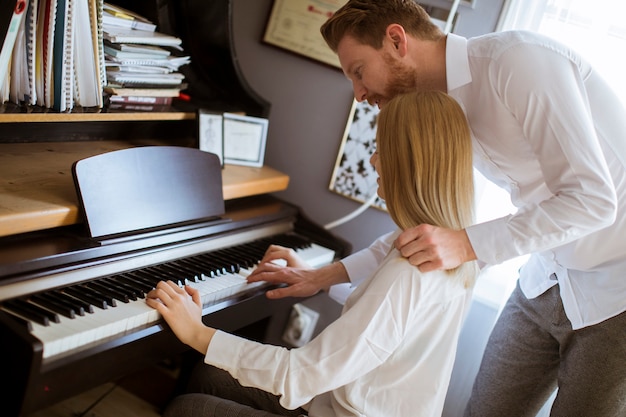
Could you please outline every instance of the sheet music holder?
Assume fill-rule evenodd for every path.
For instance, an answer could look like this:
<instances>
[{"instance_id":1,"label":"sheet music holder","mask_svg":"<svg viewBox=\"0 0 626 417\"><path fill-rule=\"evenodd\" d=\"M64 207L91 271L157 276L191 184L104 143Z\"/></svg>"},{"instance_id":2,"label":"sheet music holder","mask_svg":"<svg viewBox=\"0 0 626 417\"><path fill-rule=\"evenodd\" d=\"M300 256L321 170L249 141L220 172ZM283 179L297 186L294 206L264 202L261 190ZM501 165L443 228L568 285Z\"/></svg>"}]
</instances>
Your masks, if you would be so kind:
<instances>
[{"instance_id":1,"label":"sheet music holder","mask_svg":"<svg viewBox=\"0 0 626 417\"><path fill-rule=\"evenodd\" d=\"M81 209L85 218L91 237L100 240L120 238L139 233L153 232L179 224L183 226L204 221L227 221L220 218L225 212L222 185L221 163L217 155L196 149L172 146L145 146L114 151L79 160L73 164L72 171Z\"/></svg>"}]
</instances>

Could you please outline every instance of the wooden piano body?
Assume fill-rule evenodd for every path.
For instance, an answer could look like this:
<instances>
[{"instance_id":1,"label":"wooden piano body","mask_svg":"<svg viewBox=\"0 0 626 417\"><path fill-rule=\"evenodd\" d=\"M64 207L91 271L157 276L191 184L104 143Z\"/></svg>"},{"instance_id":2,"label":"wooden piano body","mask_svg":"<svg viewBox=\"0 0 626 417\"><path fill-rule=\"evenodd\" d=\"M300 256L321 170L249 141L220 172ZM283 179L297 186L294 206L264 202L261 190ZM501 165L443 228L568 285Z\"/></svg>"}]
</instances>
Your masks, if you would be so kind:
<instances>
[{"instance_id":1,"label":"wooden piano body","mask_svg":"<svg viewBox=\"0 0 626 417\"><path fill-rule=\"evenodd\" d=\"M166 12L156 10L155 1L117 2L122 6L146 14L186 40L191 34L180 31L187 27L182 16L204 21L201 27L208 28L188 44L194 65L187 74L197 100L178 111L155 114L125 114L78 112L57 114L4 106L0 115L0 294L0 358L5 389L0 394L4 416L26 415L103 383L112 381L188 350L158 318L102 334L93 340L76 344L51 343L47 340L58 336L38 332L44 327L9 307L15 301L31 303L34 296L110 283L117 276L163 266L173 279L173 264L186 266L179 279L190 279L189 259L202 256L212 258L228 248L243 255L243 247L266 245L285 235L293 235L324 251L326 261L329 251L337 258L348 255L351 246L308 220L303 210L268 194L287 188L288 176L268 167L258 168L227 166L221 171L225 213L217 218L158 228L158 232L139 233L104 242L90 236L71 174L72 161L120 149L146 145L197 147L195 110L198 106L219 111L241 111L251 115L267 117L270 105L253 92L241 76L232 44L230 0L194 1L169 2ZM267 326L269 319L287 314L293 300L269 301L262 286L220 293L206 302L203 314L206 323L233 332L246 328ZM109 307L108 312L121 311L127 304L118 300L117 307ZM60 328L70 319L61 317L61 323L50 323L48 327ZM101 313L106 310L95 306L94 311ZM206 285L201 281L190 285Z\"/></svg>"}]
</instances>

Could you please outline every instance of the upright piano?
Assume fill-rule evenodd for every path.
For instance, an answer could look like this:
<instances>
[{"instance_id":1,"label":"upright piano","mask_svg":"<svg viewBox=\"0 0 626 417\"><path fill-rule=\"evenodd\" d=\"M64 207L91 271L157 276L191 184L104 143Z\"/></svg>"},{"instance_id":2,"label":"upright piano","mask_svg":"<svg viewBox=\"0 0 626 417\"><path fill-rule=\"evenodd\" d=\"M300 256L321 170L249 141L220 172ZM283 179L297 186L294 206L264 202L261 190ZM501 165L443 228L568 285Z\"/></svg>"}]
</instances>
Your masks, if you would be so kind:
<instances>
[{"instance_id":1,"label":"upright piano","mask_svg":"<svg viewBox=\"0 0 626 417\"><path fill-rule=\"evenodd\" d=\"M179 342L156 312L145 305L145 295L159 280L168 279L199 288L203 301L203 319L207 324L233 332L262 322L269 317L286 313L293 300L268 300L265 296L266 284L247 285L245 280L270 244L278 244L292 248L313 266L322 265L349 254L350 245L309 220L302 209L268 194L261 194L221 201L216 197L218 207L215 216L201 216L130 233L94 237L85 212L75 223L0 237L0 357L4 389L0 393L4 416L26 415L106 382L112 381L189 350ZM154 1L115 2L148 15L182 37L195 65L186 71L199 106L231 111L237 110L261 117L269 115L269 104L252 91L241 75L232 43L232 20L230 0L192 1L171 2L158 10ZM177 27L189 27L180 21L190 12L194 19L204 19L203 26L211 29L201 37L185 43L190 34L177 32ZM5 135L20 130L17 124L5 130ZM3 135L4 142L14 140ZM82 194L76 182L76 194Z\"/></svg>"}]
</instances>

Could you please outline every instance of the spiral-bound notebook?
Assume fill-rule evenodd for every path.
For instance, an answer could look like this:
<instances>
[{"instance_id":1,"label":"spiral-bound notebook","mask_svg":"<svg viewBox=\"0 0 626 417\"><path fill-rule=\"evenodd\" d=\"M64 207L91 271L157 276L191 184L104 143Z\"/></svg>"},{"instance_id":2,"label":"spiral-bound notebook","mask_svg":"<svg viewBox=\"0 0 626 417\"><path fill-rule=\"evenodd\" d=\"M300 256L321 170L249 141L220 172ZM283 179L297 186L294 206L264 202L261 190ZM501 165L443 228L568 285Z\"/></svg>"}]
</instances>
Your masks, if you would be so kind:
<instances>
[{"instance_id":1,"label":"spiral-bound notebook","mask_svg":"<svg viewBox=\"0 0 626 417\"><path fill-rule=\"evenodd\" d=\"M74 0L58 0L57 5L57 14L54 32L53 57L53 109L60 111L65 111L73 107L74 91L73 69L74 67L73 60L74 56L73 51L73 46Z\"/></svg>"},{"instance_id":2,"label":"spiral-bound notebook","mask_svg":"<svg viewBox=\"0 0 626 417\"><path fill-rule=\"evenodd\" d=\"M78 0L74 5L74 40L73 44L74 64L73 72L74 82L74 100L76 105L87 107L102 107L103 103L102 86L99 74L99 51L93 40L93 24L91 16L97 6L95 0Z\"/></svg>"},{"instance_id":3,"label":"spiral-bound notebook","mask_svg":"<svg viewBox=\"0 0 626 417\"><path fill-rule=\"evenodd\" d=\"M184 77L184 75L180 73L154 74L123 71L107 71L107 79L116 83L128 85L169 85L174 86L182 84Z\"/></svg>"}]
</instances>

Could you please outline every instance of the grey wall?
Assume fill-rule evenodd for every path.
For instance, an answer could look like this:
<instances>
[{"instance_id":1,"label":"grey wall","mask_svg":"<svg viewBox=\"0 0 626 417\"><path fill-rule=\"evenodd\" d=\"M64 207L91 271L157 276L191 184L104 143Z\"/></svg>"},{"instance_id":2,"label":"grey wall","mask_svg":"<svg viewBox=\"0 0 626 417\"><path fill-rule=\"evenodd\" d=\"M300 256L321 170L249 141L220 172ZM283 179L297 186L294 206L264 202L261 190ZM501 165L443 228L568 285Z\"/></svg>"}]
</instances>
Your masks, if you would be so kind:
<instances>
[{"instance_id":1,"label":"grey wall","mask_svg":"<svg viewBox=\"0 0 626 417\"><path fill-rule=\"evenodd\" d=\"M290 175L290 183L287 190L275 195L299 206L316 223L324 225L358 208L358 203L329 191L329 185L353 98L351 86L341 71L261 42L273 0L234 0L234 33L235 47L244 77L256 92L271 103L265 164ZM369 245L375 238L393 229L394 225L387 214L372 207L355 219L332 230L352 243L354 251ZM496 24L503 0L475 0L475 8L460 7L455 33L468 37L492 31Z\"/></svg>"}]
</instances>

